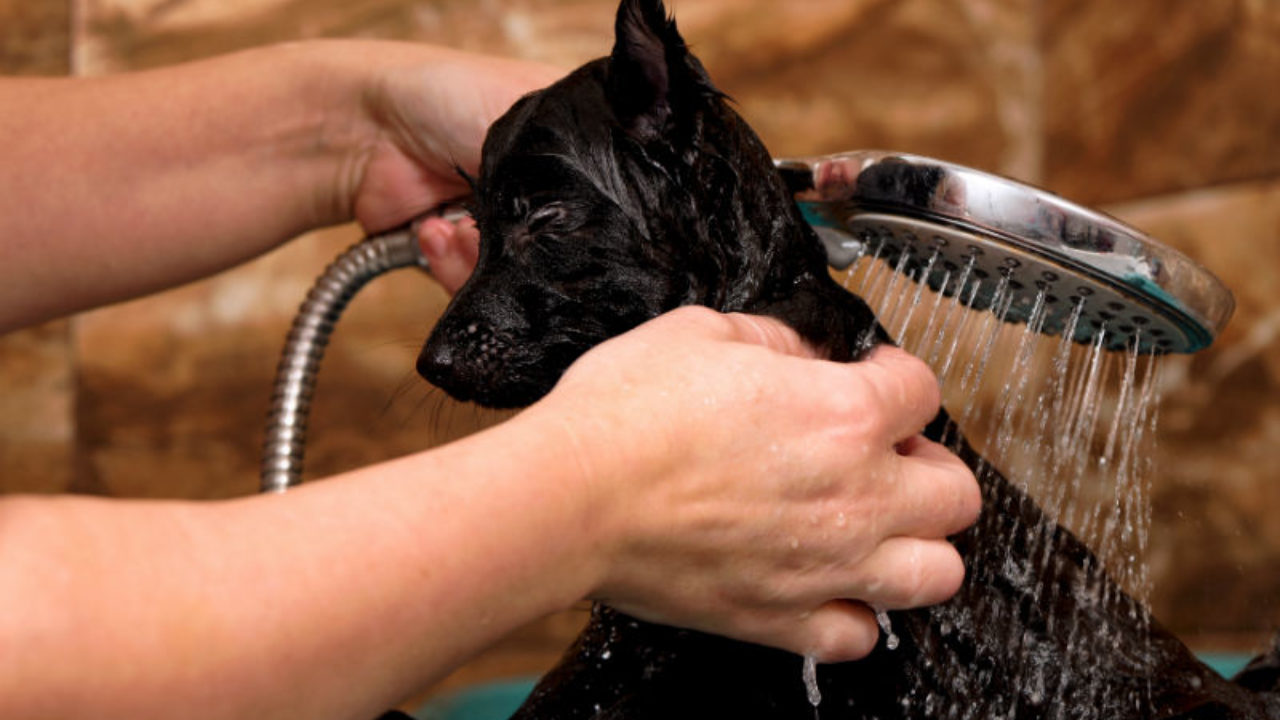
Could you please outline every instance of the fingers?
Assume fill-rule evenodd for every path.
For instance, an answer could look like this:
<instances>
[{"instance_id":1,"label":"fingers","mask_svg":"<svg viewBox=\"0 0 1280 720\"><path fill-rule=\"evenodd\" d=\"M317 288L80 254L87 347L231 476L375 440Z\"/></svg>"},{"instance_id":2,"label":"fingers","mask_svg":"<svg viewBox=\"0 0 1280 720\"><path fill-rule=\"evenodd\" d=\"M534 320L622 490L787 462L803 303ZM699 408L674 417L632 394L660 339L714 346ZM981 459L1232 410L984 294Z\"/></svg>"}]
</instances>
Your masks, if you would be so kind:
<instances>
[{"instance_id":1,"label":"fingers","mask_svg":"<svg viewBox=\"0 0 1280 720\"><path fill-rule=\"evenodd\" d=\"M971 471L946 448L917 434L938 414L941 393L935 376L924 362L897 347L883 346L873 351L864 362L850 364L812 360L813 352L789 326L772 318L741 314L722 314L693 306L669 313L658 321L680 324L728 341L755 344L782 354L804 358L783 371L808 378L802 387L792 386L790 391L799 399L806 389L820 388L822 396L843 396L847 402L827 403L819 399L820 414L833 425L849 421L840 413L871 417L870 423L853 422L849 427L871 432L873 443L890 452L897 449L896 466L891 470L895 481L879 489L882 527L885 536L903 535L928 539L943 538L963 530L975 521L981 509L981 492ZM849 456L848 447L836 452Z\"/></svg>"},{"instance_id":2,"label":"fingers","mask_svg":"<svg viewBox=\"0 0 1280 720\"><path fill-rule=\"evenodd\" d=\"M939 603L951 597L959 589L964 577L963 562L954 547L944 541L925 541L896 537L885 542L858 567L865 574L856 582L864 588L854 592L868 604L887 609L902 609ZM789 618L776 619L775 623L745 639L815 657L819 662L828 663L852 661L867 656L874 648L880 632L875 615L868 605L854 600L830 600L797 621Z\"/></svg>"},{"instance_id":3,"label":"fingers","mask_svg":"<svg viewBox=\"0 0 1280 720\"><path fill-rule=\"evenodd\" d=\"M474 268L478 255L479 234L472 218L463 218L455 223L440 217L427 217L418 227L418 240L420 249L428 261L431 273L450 295L455 293L465 282Z\"/></svg>"},{"instance_id":4,"label":"fingers","mask_svg":"<svg viewBox=\"0 0 1280 720\"><path fill-rule=\"evenodd\" d=\"M923 363L895 347L877 350L864 362L848 364L821 360L786 324L767 318L684 307L586 354L568 371L553 398L590 397L590 408L601 407L593 382L606 378L605 387L627 387L625 411L596 429L664 412L680 429L661 433L654 443L631 443L630 447L663 449L656 459L642 453L619 465L614 451L596 467L617 467L591 476L616 478L607 485L622 500L596 515L611 517L611 567L597 586L599 596L636 607L648 617L810 654L828 662L865 656L879 636L873 613L851 598L894 609L944 601L960 587L965 569L956 550L942 539L973 522L981 502L976 480L958 458L917 434L939 411L938 381ZM669 593L684 571L709 591L697 597ZM614 449L617 443L603 440L584 446ZM637 392L644 382L665 392ZM644 482L623 482L634 475Z\"/></svg>"},{"instance_id":5,"label":"fingers","mask_svg":"<svg viewBox=\"0 0 1280 720\"><path fill-rule=\"evenodd\" d=\"M888 514L884 523L886 535L903 535L937 540L958 533L973 524L980 514L982 502L981 490L973 473L961 460L941 445L918 435L898 444L899 459L897 471L898 481L888 488L883 501Z\"/></svg>"},{"instance_id":6,"label":"fingers","mask_svg":"<svg viewBox=\"0 0 1280 720\"><path fill-rule=\"evenodd\" d=\"M899 609L931 605L945 601L957 592L965 578L963 561L955 547L944 540L928 540L905 537L893 537L885 540L854 568L847 595L884 608Z\"/></svg>"},{"instance_id":7,"label":"fingers","mask_svg":"<svg viewBox=\"0 0 1280 720\"><path fill-rule=\"evenodd\" d=\"M958 592L964 577L963 561L953 546L942 540L927 541L908 538L890 538L857 566L855 575L842 594L859 600L830 600L798 619L789 614L772 615L770 621L738 634L743 639L810 655L825 663L855 660L870 654L876 643L880 630L874 614L867 604L886 609L903 609L941 603Z\"/></svg>"},{"instance_id":8,"label":"fingers","mask_svg":"<svg viewBox=\"0 0 1280 720\"><path fill-rule=\"evenodd\" d=\"M941 403L940 385L935 375L925 362L895 346L881 345L876 348L860 363L855 364L866 385L863 389L878 407L893 408L894 412L888 414L883 429L891 441L895 443L918 434L938 413Z\"/></svg>"},{"instance_id":9,"label":"fingers","mask_svg":"<svg viewBox=\"0 0 1280 720\"><path fill-rule=\"evenodd\" d=\"M859 659L869 654L874 648L879 635L879 629L873 612L864 603L844 600L835 600L825 603L796 621L794 617L774 618L766 626L745 639L762 644L789 650L801 655L812 655L821 663L843 662Z\"/></svg>"}]
</instances>

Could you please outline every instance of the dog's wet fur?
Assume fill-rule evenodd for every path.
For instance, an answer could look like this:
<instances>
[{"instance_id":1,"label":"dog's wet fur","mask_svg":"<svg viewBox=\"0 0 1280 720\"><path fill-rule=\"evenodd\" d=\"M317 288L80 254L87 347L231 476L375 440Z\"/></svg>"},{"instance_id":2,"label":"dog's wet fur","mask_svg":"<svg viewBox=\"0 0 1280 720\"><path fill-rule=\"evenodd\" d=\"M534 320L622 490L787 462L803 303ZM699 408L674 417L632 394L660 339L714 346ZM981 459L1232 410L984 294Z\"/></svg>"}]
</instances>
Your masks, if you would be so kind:
<instances>
[{"instance_id":1,"label":"dog's wet fur","mask_svg":"<svg viewBox=\"0 0 1280 720\"><path fill-rule=\"evenodd\" d=\"M618 11L614 52L518 102L489 130L473 210L482 236L477 267L439 321L419 358L419 373L455 397L494 407L523 407L547 393L570 363L590 347L677 306L693 304L778 317L835 360L854 361L888 338L865 303L830 279L821 243L801 215L763 144L714 87L699 61L689 52L660 0L623 0ZM1202 664L1139 603L1110 581L1092 552L977 455L942 412L925 433L952 446L979 476L985 504L976 525L951 539L965 559L967 578L957 596L939 607L889 613L899 645L890 651L883 638L867 659L819 668L822 718L1280 718L1280 658L1275 651L1257 660L1232 683ZM786 652L636 620L598 605L587 628L514 717L521 719L807 718L814 715L801 680L801 658Z\"/></svg>"}]
</instances>

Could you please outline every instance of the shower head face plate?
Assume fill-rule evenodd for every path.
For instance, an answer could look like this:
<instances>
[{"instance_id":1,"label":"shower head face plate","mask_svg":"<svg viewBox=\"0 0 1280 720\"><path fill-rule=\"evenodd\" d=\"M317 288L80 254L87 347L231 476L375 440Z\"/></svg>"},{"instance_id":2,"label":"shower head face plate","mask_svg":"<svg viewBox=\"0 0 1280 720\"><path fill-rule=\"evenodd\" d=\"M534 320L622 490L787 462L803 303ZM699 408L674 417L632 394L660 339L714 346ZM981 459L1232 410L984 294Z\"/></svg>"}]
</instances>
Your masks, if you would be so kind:
<instances>
[{"instance_id":1,"label":"shower head face plate","mask_svg":"<svg viewBox=\"0 0 1280 720\"><path fill-rule=\"evenodd\" d=\"M1006 323L1030 323L1040 332L1054 336L1073 326L1072 339L1082 343L1102 342L1110 350L1136 346L1141 353L1192 352L1208 346L1227 321L1235 304L1229 291L1212 274L1187 257L1111 217L1082 208L1049 193L1005 178L918 156L870 151L777 162L807 219L826 244L831 265L844 268L859 258L871 257L977 310L989 310Z\"/></svg>"},{"instance_id":2,"label":"shower head face plate","mask_svg":"<svg viewBox=\"0 0 1280 720\"><path fill-rule=\"evenodd\" d=\"M985 234L973 232L935 222L882 213L859 213L845 221L849 232L859 239L866 255L886 263L915 282L923 281L933 290L960 301L973 309L990 311L1006 323L1025 323L1044 334L1057 336L1069 328L1075 341L1087 344L1098 341L1100 335L1107 350L1123 350L1135 344L1140 353L1163 352L1206 346L1211 340L1195 322L1167 303L1155 303L1127 292L1125 287Z\"/></svg>"}]
</instances>

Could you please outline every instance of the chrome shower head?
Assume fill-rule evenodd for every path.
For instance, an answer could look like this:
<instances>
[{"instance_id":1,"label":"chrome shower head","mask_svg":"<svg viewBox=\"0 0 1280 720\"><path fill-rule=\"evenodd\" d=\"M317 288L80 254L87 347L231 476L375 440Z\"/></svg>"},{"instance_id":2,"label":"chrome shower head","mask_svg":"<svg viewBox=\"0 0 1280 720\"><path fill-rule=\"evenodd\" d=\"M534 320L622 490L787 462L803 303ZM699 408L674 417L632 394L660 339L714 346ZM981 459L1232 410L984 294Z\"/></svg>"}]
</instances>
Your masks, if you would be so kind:
<instances>
[{"instance_id":1,"label":"chrome shower head","mask_svg":"<svg viewBox=\"0 0 1280 720\"><path fill-rule=\"evenodd\" d=\"M1038 330L1049 335L1062 333L1079 307L1073 339L1084 344L1101 340L1111 350L1134 346L1141 352L1194 352L1210 345L1235 308L1231 294L1215 276L1183 254L1106 215L1083 208L1047 192L1008 179L924 157L877 151L861 151L821 157L776 161L806 217L826 244L831 265L844 269L863 256L875 257L931 288L979 310L992 309L1006 322L1027 322L1035 313Z\"/></svg>"}]
</instances>

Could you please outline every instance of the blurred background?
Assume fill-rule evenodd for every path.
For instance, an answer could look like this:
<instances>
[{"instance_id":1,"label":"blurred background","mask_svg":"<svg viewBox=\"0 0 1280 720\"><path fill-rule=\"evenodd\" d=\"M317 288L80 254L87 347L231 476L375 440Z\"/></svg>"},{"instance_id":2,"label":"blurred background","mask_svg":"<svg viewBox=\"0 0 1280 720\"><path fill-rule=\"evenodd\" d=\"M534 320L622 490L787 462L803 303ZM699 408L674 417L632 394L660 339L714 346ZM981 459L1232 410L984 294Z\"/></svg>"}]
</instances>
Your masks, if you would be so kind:
<instances>
[{"instance_id":1,"label":"blurred background","mask_svg":"<svg viewBox=\"0 0 1280 720\"><path fill-rule=\"evenodd\" d=\"M1124 219L1206 265L1234 290L1238 309L1228 328L1209 351L1166 361L1152 494L1154 513L1150 555L1155 615L1198 650L1250 652L1267 642L1280 620L1280 465L1280 0L801 0L675 0L669 3L688 42L777 157L879 147L928 155L1028 181ZM128 497L221 498L255 492L262 430L274 368L289 321L314 277L359 231L345 226L310 235L242 268L182 289L0 337L0 492L75 492ZM614 0L0 0L0 73L91 76L158 66L262 44L308 37L371 37L428 42L573 66L610 51ZM425 274L404 270L376 281L358 297L338 328L324 365L309 435L307 475L315 478L438 444L500 419L432 392L412 372L413 358L446 299ZM531 625L456 673L436 691L490 678L536 673L554 661L586 618L580 608Z\"/></svg>"}]
</instances>

